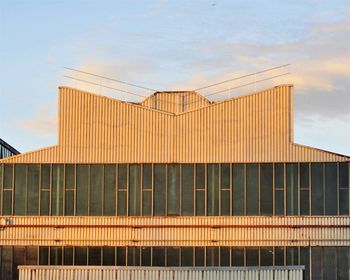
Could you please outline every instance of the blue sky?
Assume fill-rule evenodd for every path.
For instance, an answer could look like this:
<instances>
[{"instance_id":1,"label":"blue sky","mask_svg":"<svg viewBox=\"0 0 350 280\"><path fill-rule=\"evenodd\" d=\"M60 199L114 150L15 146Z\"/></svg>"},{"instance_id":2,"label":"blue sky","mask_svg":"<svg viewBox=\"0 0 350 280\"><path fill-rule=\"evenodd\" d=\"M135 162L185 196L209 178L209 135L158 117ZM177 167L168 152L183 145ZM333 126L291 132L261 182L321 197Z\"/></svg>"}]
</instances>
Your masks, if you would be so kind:
<instances>
[{"instance_id":1,"label":"blue sky","mask_svg":"<svg viewBox=\"0 0 350 280\"><path fill-rule=\"evenodd\" d=\"M318 1L314 0L294 1L127 1L32 1L0 0L0 93L1 97L0 124L0 136L22 152L57 144L57 86L64 85L76 87L126 100L135 101L134 97L64 78L68 75L132 91L136 89L65 70L64 67L76 68L161 90L180 89L193 89L230 78L291 62L289 67L227 84L218 89L228 88L289 71L289 75L213 97L216 100L247 93L281 83L293 83L295 87L295 142L350 155L350 1Z\"/></svg>"}]
</instances>

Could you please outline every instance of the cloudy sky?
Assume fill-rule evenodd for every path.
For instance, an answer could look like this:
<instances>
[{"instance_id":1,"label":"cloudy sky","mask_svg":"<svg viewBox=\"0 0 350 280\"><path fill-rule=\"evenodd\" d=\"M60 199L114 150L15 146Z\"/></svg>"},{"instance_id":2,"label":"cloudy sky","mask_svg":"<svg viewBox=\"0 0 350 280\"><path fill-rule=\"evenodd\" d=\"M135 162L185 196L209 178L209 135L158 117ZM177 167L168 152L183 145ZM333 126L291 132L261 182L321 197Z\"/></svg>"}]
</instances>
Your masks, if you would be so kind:
<instances>
[{"instance_id":1,"label":"cloudy sky","mask_svg":"<svg viewBox=\"0 0 350 280\"><path fill-rule=\"evenodd\" d=\"M57 86L64 85L76 87L126 100L137 101L133 96L63 77L69 76L125 90L146 94L128 86L67 70L63 67L70 67L160 90L178 89L182 90L199 88L203 86L280 65L291 64L287 67L242 79L200 92L204 94L235 87L286 73L290 74L211 96L211 100L220 100L283 83L293 83L295 87L295 142L344 154L350 154L350 0L324 1L320 0L258 1L237 0L233 1L98 1L82 0L30 1L0 0L0 103L0 137L23 152L55 144L57 140Z\"/></svg>"}]
</instances>

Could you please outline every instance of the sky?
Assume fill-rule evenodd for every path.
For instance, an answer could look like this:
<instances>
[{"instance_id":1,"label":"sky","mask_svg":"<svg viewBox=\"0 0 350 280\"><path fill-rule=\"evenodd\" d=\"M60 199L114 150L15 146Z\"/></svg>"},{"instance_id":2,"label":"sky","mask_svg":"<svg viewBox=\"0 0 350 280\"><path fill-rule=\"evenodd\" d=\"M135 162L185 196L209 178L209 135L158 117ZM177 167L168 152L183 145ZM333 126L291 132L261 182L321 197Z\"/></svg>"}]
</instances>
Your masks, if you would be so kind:
<instances>
[{"instance_id":1,"label":"sky","mask_svg":"<svg viewBox=\"0 0 350 280\"><path fill-rule=\"evenodd\" d=\"M210 96L210 100L220 100L249 93L280 84L294 84L295 106L295 142L350 156L350 0L324 1L320 0L260 1L235 0L187 1L146 1L38 0L34 1L0 0L0 137L22 152L57 144L57 87L66 85L128 101L141 101L135 96L68 78L68 76L144 95L153 93L119 83L69 70L64 67L77 69L159 90L192 90L229 79L281 65L291 65L199 91L203 95L226 89L230 90Z\"/></svg>"}]
</instances>

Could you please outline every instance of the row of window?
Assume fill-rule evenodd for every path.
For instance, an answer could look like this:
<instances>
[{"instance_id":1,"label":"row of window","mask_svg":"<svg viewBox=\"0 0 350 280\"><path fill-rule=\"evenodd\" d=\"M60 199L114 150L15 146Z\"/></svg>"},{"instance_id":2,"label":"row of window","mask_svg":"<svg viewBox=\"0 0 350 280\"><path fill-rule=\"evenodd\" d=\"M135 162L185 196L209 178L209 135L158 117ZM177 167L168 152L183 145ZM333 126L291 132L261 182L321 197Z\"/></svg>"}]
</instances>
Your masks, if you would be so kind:
<instances>
[{"instance_id":1,"label":"row of window","mask_svg":"<svg viewBox=\"0 0 350 280\"><path fill-rule=\"evenodd\" d=\"M7 157L13 156L18 154L19 152L11 147L7 143L0 139L0 159Z\"/></svg>"},{"instance_id":2,"label":"row of window","mask_svg":"<svg viewBox=\"0 0 350 280\"><path fill-rule=\"evenodd\" d=\"M169 215L197 216L292 215L349 215L349 163L262 163L260 164L27 164L8 164L0 165L0 214L4 215L103 216L164 216Z\"/></svg>"},{"instance_id":3,"label":"row of window","mask_svg":"<svg viewBox=\"0 0 350 280\"><path fill-rule=\"evenodd\" d=\"M17 265L89 265L148 266L165 266L169 267L184 266L268 266L305 265L304 279L337 279L341 280L349 278L350 247L245 247L140 247L8 247L0 247L0 279L14 279L18 279Z\"/></svg>"}]
</instances>

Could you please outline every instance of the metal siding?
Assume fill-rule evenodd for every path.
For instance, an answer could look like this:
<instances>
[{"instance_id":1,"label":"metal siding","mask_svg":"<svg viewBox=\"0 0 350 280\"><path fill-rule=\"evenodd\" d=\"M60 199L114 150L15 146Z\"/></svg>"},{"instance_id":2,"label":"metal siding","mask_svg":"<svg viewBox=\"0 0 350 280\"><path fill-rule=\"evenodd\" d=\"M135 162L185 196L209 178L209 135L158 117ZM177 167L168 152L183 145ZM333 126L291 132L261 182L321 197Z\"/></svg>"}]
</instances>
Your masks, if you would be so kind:
<instances>
[{"instance_id":1,"label":"metal siding","mask_svg":"<svg viewBox=\"0 0 350 280\"><path fill-rule=\"evenodd\" d=\"M230 279L243 280L250 279L273 280L278 280L282 279L289 280L302 280L302 272L304 268L300 266L270 267L241 267L225 268L221 267L205 268L200 267L190 268L177 268L141 267L118 267L96 266L19 266L19 280L50 280L83 279L126 280L149 279L158 280L177 279L182 280L199 279L204 279L208 280L215 279Z\"/></svg>"},{"instance_id":2,"label":"metal siding","mask_svg":"<svg viewBox=\"0 0 350 280\"><path fill-rule=\"evenodd\" d=\"M283 85L252 94L212 104L195 93L189 95L194 101L191 110L174 114L161 111L69 88L60 88L59 107L58 145L4 159L0 161L6 163L168 163L174 162L183 163L216 162L266 162L349 161L348 157L292 143L293 135L293 106L292 85ZM178 99L186 93L157 93L161 98L169 101L164 109L176 111Z\"/></svg>"},{"instance_id":3,"label":"metal siding","mask_svg":"<svg viewBox=\"0 0 350 280\"><path fill-rule=\"evenodd\" d=\"M350 216L333 217L329 216L297 217L36 217L2 216L0 220L2 228L0 232L0 245L27 246L176 246L278 246L350 246Z\"/></svg>"}]
</instances>

